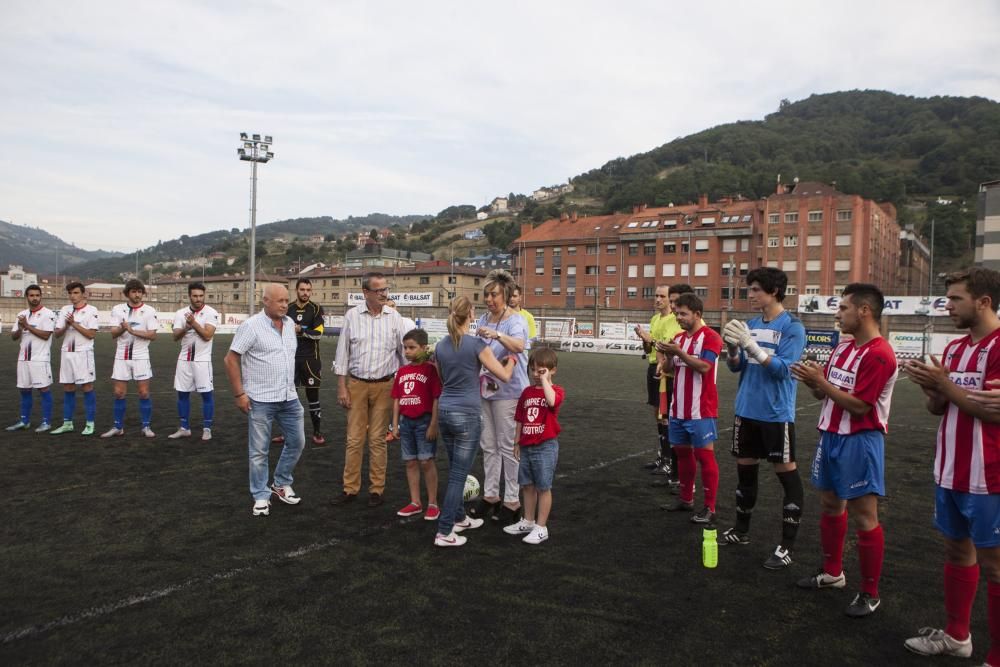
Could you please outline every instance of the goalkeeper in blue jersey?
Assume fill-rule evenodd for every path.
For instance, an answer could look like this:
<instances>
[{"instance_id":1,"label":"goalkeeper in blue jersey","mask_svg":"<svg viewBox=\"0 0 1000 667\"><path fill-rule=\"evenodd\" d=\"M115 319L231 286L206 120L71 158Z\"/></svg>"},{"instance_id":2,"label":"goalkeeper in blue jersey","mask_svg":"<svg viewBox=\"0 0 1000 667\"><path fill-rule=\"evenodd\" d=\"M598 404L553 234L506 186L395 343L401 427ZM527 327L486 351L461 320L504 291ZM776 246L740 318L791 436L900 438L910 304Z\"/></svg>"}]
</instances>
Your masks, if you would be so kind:
<instances>
[{"instance_id":1,"label":"goalkeeper in blue jersey","mask_svg":"<svg viewBox=\"0 0 1000 667\"><path fill-rule=\"evenodd\" d=\"M801 322L782 306L787 284L787 275L777 268L763 267L750 271L746 278L750 306L761 311L761 316L748 321L730 320L722 331L727 350L726 362L729 370L740 374L735 406L732 453L737 459L736 523L720 536L720 544L749 545L750 523L758 492L758 471L761 458L771 462L783 489L782 530L781 541L763 565L769 569L783 569L792 563L791 553L802 514L803 486L796 466L795 447L795 420L796 384L789 367L799 361L805 346L805 331Z\"/></svg>"}]
</instances>

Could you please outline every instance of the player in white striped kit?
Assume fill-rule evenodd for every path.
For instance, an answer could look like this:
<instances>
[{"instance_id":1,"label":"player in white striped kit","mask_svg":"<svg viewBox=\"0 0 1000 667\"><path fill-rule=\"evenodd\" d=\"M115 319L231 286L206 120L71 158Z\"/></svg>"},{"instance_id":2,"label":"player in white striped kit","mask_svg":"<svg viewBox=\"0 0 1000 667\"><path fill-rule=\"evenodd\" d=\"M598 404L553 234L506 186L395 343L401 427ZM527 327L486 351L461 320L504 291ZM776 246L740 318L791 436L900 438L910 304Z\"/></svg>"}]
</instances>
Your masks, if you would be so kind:
<instances>
[{"instance_id":1,"label":"player in white striped kit","mask_svg":"<svg viewBox=\"0 0 1000 667\"><path fill-rule=\"evenodd\" d=\"M39 286L34 284L27 287L25 291L28 308L18 313L17 322L11 333L12 339L20 342L17 370L17 386L21 393L20 420L5 430L10 431L28 429L33 405L33 393L36 388L40 392L42 415L42 423L35 429L37 433L50 430L52 407L52 398L50 390L52 382L50 354L52 332L54 331L56 318L54 312L42 305L42 292Z\"/></svg>"},{"instance_id":2,"label":"player in white striped kit","mask_svg":"<svg viewBox=\"0 0 1000 667\"><path fill-rule=\"evenodd\" d=\"M219 320L219 313L213 308L205 304L205 285L196 281L188 286L190 306L177 310L173 324L173 339L181 341L181 348L175 372L174 387L178 395L178 410L180 425L176 432L168 436L169 440L190 437L190 395L193 390L200 394L202 400L203 430L201 440L206 441L211 440L214 415L214 391L212 357L212 339Z\"/></svg>"}]
</instances>

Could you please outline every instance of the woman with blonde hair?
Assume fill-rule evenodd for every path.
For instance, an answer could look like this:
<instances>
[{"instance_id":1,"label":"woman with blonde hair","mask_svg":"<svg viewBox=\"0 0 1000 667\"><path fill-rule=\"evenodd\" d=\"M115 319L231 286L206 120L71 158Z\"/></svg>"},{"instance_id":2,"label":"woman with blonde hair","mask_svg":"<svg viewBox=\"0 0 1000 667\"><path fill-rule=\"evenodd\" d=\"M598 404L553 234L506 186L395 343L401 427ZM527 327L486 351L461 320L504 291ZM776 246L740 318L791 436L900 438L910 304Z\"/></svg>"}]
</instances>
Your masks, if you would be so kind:
<instances>
[{"instance_id":1,"label":"woman with blonde hair","mask_svg":"<svg viewBox=\"0 0 1000 667\"><path fill-rule=\"evenodd\" d=\"M508 357L501 364L483 339L467 334L468 329L474 315L471 301L466 296L459 296L451 302L447 323L449 337L438 342L435 348L435 357L442 384L442 392L438 402L439 437L447 452L449 459L448 481L434 542L437 547L460 546L466 542L466 537L456 534L465 530L481 527L483 519L465 515L463 501L465 482L474 461L481 434L480 378L481 368L485 369L501 382L507 383L514 372L515 362L514 357Z\"/></svg>"},{"instance_id":2,"label":"woman with blonde hair","mask_svg":"<svg viewBox=\"0 0 1000 667\"><path fill-rule=\"evenodd\" d=\"M490 516L505 526L517 522L520 507L518 477L519 462L514 457L515 420L514 415L520 394L528 384L527 367L527 354L528 328L526 321L508 305L516 285L512 276L507 270L494 270L487 274L483 296L488 311L480 317L477 324L477 335L488 341L490 349L498 359L517 358L513 376L507 384L496 383L488 374L484 374L481 381L482 410L483 422L480 444L483 451L484 478L482 499L472 514L479 519ZM504 481L504 491L501 506L500 487L501 475Z\"/></svg>"}]
</instances>

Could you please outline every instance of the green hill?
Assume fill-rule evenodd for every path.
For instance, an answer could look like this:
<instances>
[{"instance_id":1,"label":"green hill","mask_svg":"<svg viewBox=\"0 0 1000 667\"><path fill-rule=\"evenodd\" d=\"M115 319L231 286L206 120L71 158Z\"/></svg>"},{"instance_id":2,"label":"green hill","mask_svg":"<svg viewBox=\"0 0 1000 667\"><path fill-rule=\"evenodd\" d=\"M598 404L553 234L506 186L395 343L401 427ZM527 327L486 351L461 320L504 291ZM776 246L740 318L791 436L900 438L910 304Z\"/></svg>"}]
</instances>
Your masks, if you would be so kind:
<instances>
[{"instance_id":1,"label":"green hill","mask_svg":"<svg viewBox=\"0 0 1000 667\"><path fill-rule=\"evenodd\" d=\"M79 266L92 261L100 262L115 257L118 253L103 251L87 251L70 244L47 232L40 229L0 221L0 269L5 270L9 264L23 265L27 271L41 274L76 273Z\"/></svg>"}]
</instances>

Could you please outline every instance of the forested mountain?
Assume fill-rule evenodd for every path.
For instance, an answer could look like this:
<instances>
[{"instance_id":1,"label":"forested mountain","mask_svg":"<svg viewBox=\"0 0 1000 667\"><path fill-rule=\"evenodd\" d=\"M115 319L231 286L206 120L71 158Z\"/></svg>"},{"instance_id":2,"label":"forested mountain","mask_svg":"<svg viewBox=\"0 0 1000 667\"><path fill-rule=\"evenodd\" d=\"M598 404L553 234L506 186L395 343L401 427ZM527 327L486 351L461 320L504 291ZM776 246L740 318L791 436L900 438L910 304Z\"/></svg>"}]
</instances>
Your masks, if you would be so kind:
<instances>
[{"instance_id":1,"label":"forested mountain","mask_svg":"<svg viewBox=\"0 0 1000 667\"><path fill-rule=\"evenodd\" d=\"M76 271L76 267L86 262L114 257L117 253L102 251L88 251L76 247L43 230L0 221L0 269L5 271L8 265L13 264L22 265L30 272L45 274L65 273L69 271Z\"/></svg>"}]
</instances>

